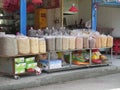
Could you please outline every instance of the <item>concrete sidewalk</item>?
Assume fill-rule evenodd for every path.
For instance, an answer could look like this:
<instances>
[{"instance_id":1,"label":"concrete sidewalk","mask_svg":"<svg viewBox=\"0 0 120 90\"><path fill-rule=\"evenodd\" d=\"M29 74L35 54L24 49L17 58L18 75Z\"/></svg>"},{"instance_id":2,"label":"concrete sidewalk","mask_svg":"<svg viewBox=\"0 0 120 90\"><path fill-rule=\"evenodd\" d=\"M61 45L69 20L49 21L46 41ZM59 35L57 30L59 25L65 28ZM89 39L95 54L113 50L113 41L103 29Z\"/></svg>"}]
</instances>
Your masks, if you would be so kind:
<instances>
[{"instance_id":1,"label":"concrete sidewalk","mask_svg":"<svg viewBox=\"0 0 120 90\"><path fill-rule=\"evenodd\" d=\"M6 76L0 76L0 90L9 90L13 89L11 90L15 89L13 90L19 89L38 86L50 84L56 83L60 83L68 81L81 79L94 77L106 75L111 74L120 73L120 59L115 59L118 57L114 57L116 58L112 60L112 65L108 66L100 67L88 68L82 69L72 70L59 72L51 73L44 73L38 76L29 76L31 75L21 76L22 77L18 80L12 79L12 77Z\"/></svg>"}]
</instances>

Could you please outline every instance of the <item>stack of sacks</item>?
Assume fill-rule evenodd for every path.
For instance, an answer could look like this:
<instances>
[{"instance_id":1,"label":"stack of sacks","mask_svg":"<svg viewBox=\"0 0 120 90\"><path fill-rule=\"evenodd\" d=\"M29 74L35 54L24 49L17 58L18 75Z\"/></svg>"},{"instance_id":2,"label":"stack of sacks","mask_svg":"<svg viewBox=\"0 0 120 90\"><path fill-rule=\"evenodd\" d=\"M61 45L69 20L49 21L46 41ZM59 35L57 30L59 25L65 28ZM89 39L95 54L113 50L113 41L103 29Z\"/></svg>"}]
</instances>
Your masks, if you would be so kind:
<instances>
[{"instance_id":1,"label":"stack of sacks","mask_svg":"<svg viewBox=\"0 0 120 90\"><path fill-rule=\"evenodd\" d=\"M39 49L38 42L39 44L38 39L38 38L31 37L30 39L29 37L30 43L30 53L33 54L38 54L39 53Z\"/></svg>"},{"instance_id":2,"label":"stack of sacks","mask_svg":"<svg viewBox=\"0 0 120 90\"><path fill-rule=\"evenodd\" d=\"M3 55L8 56L13 56L18 54L17 43L16 36L12 35L3 35L1 36L0 37L0 55L5 56Z\"/></svg>"},{"instance_id":3,"label":"stack of sacks","mask_svg":"<svg viewBox=\"0 0 120 90\"><path fill-rule=\"evenodd\" d=\"M17 39L18 49L18 53L20 54L24 54L22 55L26 54L29 54L30 52L30 41L28 37L22 36L18 36Z\"/></svg>"},{"instance_id":4,"label":"stack of sacks","mask_svg":"<svg viewBox=\"0 0 120 90\"><path fill-rule=\"evenodd\" d=\"M46 53L46 43L44 38L41 38L37 41L39 41L39 53Z\"/></svg>"}]
</instances>

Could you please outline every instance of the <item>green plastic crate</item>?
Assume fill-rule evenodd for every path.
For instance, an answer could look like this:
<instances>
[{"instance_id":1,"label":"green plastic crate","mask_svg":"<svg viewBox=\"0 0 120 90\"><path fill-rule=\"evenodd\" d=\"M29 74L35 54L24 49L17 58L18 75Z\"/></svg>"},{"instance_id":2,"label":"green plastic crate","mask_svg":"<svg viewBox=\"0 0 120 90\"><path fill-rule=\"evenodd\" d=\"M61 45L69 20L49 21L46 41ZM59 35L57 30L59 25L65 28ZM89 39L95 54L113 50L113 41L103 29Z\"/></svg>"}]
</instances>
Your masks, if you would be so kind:
<instances>
[{"instance_id":1,"label":"green plastic crate","mask_svg":"<svg viewBox=\"0 0 120 90\"><path fill-rule=\"evenodd\" d=\"M25 73L25 68L21 68L23 69L17 69L15 70L15 74L18 74Z\"/></svg>"},{"instance_id":2,"label":"green plastic crate","mask_svg":"<svg viewBox=\"0 0 120 90\"><path fill-rule=\"evenodd\" d=\"M19 64L15 64L15 71L17 69L21 69L26 68L26 63L17 63Z\"/></svg>"},{"instance_id":3,"label":"green plastic crate","mask_svg":"<svg viewBox=\"0 0 120 90\"><path fill-rule=\"evenodd\" d=\"M23 63L24 61L24 57L21 57L13 59L15 60L15 63Z\"/></svg>"},{"instance_id":4,"label":"green plastic crate","mask_svg":"<svg viewBox=\"0 0 120 90\"><path fill-rule=\"evenodd\" d=\"M26 65L26 69L28 69L33 68L33 69L37 66L37 62L32 62L34 63L27 63Z\"/></svg>"},{"instance_id":5,"label":"green plastic crate","mask_svg":"<svg viewBox=\"0 0 120 90\"><path fill-rule=\"evenodd\" d=\"M30 58L25 58L25 62L28 63L36 62L35 61L35 57L28 57Z\"/></svg>"}]
</instances>

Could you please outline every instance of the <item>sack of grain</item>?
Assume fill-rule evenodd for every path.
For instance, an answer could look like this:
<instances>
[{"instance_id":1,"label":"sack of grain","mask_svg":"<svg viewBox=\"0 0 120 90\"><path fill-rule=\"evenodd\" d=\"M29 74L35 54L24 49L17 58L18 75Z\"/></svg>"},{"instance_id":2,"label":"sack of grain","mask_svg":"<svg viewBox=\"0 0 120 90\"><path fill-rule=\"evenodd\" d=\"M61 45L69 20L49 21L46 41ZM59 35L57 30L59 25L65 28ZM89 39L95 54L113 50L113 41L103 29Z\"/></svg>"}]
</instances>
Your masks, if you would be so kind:
<instances>
[{"instance_id":1,"label":"sack of grain","mask_svg":"<svg viewBox=\"0 0 120 90\"><path fill-rule=\"evenodd\" d=\"M89 37L83 37L83 48L89 48Z\"/></svg>"},{"instance_id":2,"label":"sack of grain","mask_svg":"<svg viewBox=\"0 0 120 90\"><path fill-rule=\"evenodd\" d=\"M55 41L56 50L62 50L62 36L56 36Z\"/></svg>"},{"instance_id":3,"label":"sack of grain","mask_svg":"<svg viewBox=\"0 0 120 90\"><path fill-rule=\"evenodd\" d=\"M8 56L13 56L18 55L17 43L16 36L12 35L3 35L5 36L0 36L0 55L5 56L3 55Z\"/></svg>"},{"instance_id":4,"label":"sack of grain","mask_svg":"<svg viewBox=\"0 0 120 90\"><path fill-rule=\"evenodd\" d=\"M23 54L29 54L30 52L30 43L29 38L24 36L25 37L19 36L17 38L18 49L18 53L21 54L25 55Z\"/></svg>"},{"instance_id":5,"label":"sack of grain","mask_svg":"<svg viewBox=\"0 0 120 90\"><path fill-rule=\"evenodd\" d=\"M106 47L107 41L107 36L105 35L101 35L101 47L104 48Z\"/></svg>"},{"instance_id":6,"label":"sack of grain","mask_svg":"<svg viewBox=\"0 0 120 90\"><path fill-rule=\"evenodd\" d=\"M95 41L95 48L101 48L101 36L99 35L100 36L96 36L95 39L96 43Z\"/></svg>"},{"instance_id":7,"label":"sack of grain","mask_svg":"<svg viewBox=\"0 0 120 90\"><path fill-rule=\"evenodd\" d=\"M68 50L69 48L69 36L63 36L62 43L62 49L64 50Z\"/></svg>"},{"instance_id":8,"label":"sack of grain","mask_svg":"<svg viewBox=\"0 0 120 90\"><path fill-rule=\"evenodd\" d=\"M75 48L78 49L83 49L83 37L76 37L75 44Z\"/></svg>"},{"instance_id":9,"label":"sack of grain","mask_svg":"<svg viewBox=\"0 0 120 90\"><path fill-rule=\"evenodd\" d=\"M46 42L44 38L41 38L37 41L39 41L39 53L46 53Z\"/></svg>"},{"instance_id":10,"label":"sack of grain","mask_svg":"<svg viewBox=\"0 0 120 90\"><path fill-rule=\"evenodd\" d=\"M75 48L75 41L76 37L70 36L69 37L69 48L70 50L74 50Z\"/></svg>"},{"instance_id":11,"label":"sack of grain","mask_svg":"<svg viewBox=\"0 0 120 90\"><path fill-rule=\"evenodd\" d=\"M107 38L107 42L106 46L108 47L112 47L113 45L113 37L108 35Z\"/></svg>"},{"instance_id":12,"label":"sack of grain","mask_svg":"<svg viewBox=\"0 0 120 90\"><path fill-rule=\"evenodd\" d=\"M55 37L51 36L49 36L44 39L46 39L46 43L47 51L54 51L55 49Z\"/></svg>"},{"instance_id":13,"label":"sack of grain","mask_svg":"<svg viewBox=\"0 0 120 90\"><path fill-rule=\"evenodd\" d=\"M33 54L38 54L39 52L39 51L38 38L31 37L30 39L29 37L30 41L30 53Z\"/></svg>"},{"instance_id":14,"label":"sack of grain","mask_svg":"<svg viewBox=\"0 0 120 90\"><path fill-rule=\"evenodd\" d=\"M96 42L94 38L93 37L89 37L89 48L95 48L95 42Z\"/></svg>"}]
</instances>

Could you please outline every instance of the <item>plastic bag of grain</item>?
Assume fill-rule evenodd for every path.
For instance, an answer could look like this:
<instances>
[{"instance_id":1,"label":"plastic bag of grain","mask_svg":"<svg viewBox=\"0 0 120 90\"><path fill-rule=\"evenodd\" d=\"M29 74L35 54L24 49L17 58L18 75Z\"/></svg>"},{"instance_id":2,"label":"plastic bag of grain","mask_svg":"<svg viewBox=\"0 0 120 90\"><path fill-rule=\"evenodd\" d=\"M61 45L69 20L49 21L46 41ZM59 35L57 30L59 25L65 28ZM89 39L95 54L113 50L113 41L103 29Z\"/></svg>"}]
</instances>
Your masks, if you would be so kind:
<instances>
[{"instance_id":1,"label":"plastic bag of grain","mask_svg":"<svg viewBox=\"0 0 120 90\"><path fill-rule=\"evenodd\" d=\"M89 48L95 48L95 39L93 37L89 37Z\"/></svg>"},{"instance_id":2,"label":"plastic bag of grain","mask_svg":"<svg viewBox=\"0 0 120 90\"><path fill-rule=\"evenodd\" d=\"M28 36L32 37L36 37L37 35L37 30L35 30L31 27L29 31L28 29Z\"/></svg>"},{"instance_id":3,"label":"plastic bag of grain","mask_svg":"<svg viewBox=\"0 0 120 90\"><path fill-rule=\"evenodd\" d=\"M75 41L76 37L74 36L69 36L69 48L70 50L74 50L75 48Z\"/></svg>"},{"instance_id":4,"label":"plastic bag of grain","mask_svg":"<svg viewBox=\"0 0 120 90\"><path fill-rule=\"evenodd\" d=\"M0 55L1 55L4 56L2 55L9 56L13 56L18 55L17 43L16 36L12 35L3 35L5 36L0 36Z\"/></svg>"},{"instance_id":5,"label":"plastic bag of grain","mask_svg":"<svg viewBox=\"0 0 120 90\"><path fill-rule=\"evenodd\" d=\"M39 40L39 53L46 53L46 42L44 38L39 38L38 42Z\"/></svg>"},{"instance_id":6,"label":"plastic bag of grain","mask_svg":"<svg viewBox=\"0 0 120 90\"><path fill-rule=\"evenodd\" d=\"M62 43L62 49L64 50L68 50L69 48L69 36L63 36Z\"/></svg>"},{"instance_id":7,"label":"plastic bag of grain","mask_svg":"<svg viewBox=\"0 0 120 90\"><path fill-rule=\"evenodd\" d=\"M31 37L29 38L30 42L30 53L33 54L38 54L39 52L39 47L38 38Z\"/></svg>"},{"instance_id":8,"label":"plastic bag of grain","mask_svg":"<svg viewBox=\"0 0 120 90\"><path fill-rule=\"evenodd\" d=\"M57 50L62 50L62 36L56 36L55 41L56 45L55 43L56 49Z\"/></svg>"},{"instance_id":9,"label":"plastic bag of grain","mask_svg":"<svg viewBox=\"0 0 120 90\"><path fill-rule=\"evenodd\" d=\"M87 36L83 36L83 48L89 48L89 37Z\"/></svg>"},{"instance_id":10,"label":"plastic bag of grain","mask_svg":"<svg viewBox=\"0 0 120 90\"><path fill-rule=\"evenodd\" d=\"M95 44L95 48L101 48L101 36L99 35L95 37L95 42L96 40Z\"/></svg>"},{"instance_id":11,"label":"plastic bag of grain","mask_svg":"<svg viewBox=\"0 0 120 90\"><path fill-rule=\"evenodd\" d=\"M46 42L46 46L48 51L54 51L55 49L55 37L53 36L47 36L46 38L45 36Z\"/></svg>"},{"instance_id":12,"label":"plastic bag of grain","mask_svg":"<svg viewBox=\"0 0 120 90\"><path fill-rule=\"evenodd\" d=\"M28 37L24 36L17 36L17 40L18 48L18 53L20 54L24 54L22 55L26 54L29 54L30 52L30 41Z\"/></svg>"},{"instance_id":13,"label":"plastic bag of grain","mask_svg":"<svg viewBox=\"0 0 120 90\"><path fill-rule=\"evenodd\" d=\"M83 37L78 37L80 36L76 37L75 44L75 48L78 49L83 49Z\"/></svg>"},{"instance_id":14,"label":"plastic bag of grain","mask_svg":"<svg viewBox=\"0 0 120 90\"><path fill-rule=\"evenodd\" d=\"M112 47L113 45L113 37L108 35L107 38L107 42L106 46L108 47Z\"/></svg>"},{"instance_id":15,"label":"plastic bag of grain","mask_svg":"<svg viewBox=\"0 0 120 90\"><path fill-rule=\"evenodd\" d=\"M101 47L104 48L106 47L107 41L107 36L105 35L101 35Z\"/></svg>"}]
</instances>

